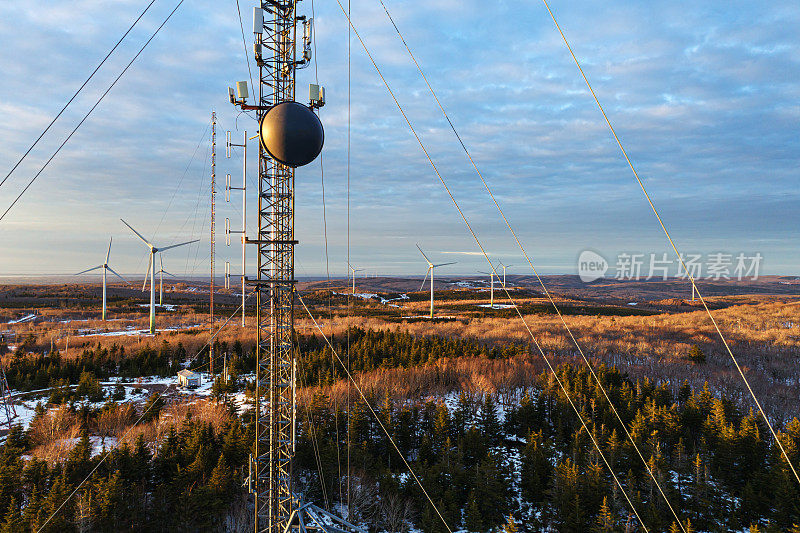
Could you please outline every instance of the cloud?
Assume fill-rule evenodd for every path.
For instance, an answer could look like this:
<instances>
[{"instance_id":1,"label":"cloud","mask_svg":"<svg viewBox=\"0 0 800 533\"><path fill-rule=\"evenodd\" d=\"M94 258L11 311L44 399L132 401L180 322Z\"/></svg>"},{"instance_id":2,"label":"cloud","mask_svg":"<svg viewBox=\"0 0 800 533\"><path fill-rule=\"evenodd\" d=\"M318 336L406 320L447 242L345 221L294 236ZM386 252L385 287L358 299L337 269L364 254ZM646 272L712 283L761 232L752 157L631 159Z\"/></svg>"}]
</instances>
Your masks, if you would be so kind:
<instances>
[{"instance_id":1,"label":"cloud","mask_svg":"<svg viewBox=\"0 0 800 533\"><path fill-rule=\"evenodd\" d=\"M795 132L800 110L800 7L787 0L762 5L722 2L597 3L581 0L552 6L632 158L680 246L696 250L762 251L767 271L797 264L797 175L800 141ZM491 188L538 267L562 269L587 245L610 256L625 249L661 252L668 245L545 10L539 3L496 3L490 11L476 1L438 0L422 3L397 0L386 3ZM0 227L0 272L72 272L91 263L113 233L117 263L123 272L144 272L140 246L117 220L120 215L166 244L201 237L203 242L168 258L170 271L202 273L208 269L209 141L206 131L212 108L218 112L217 188L228 172L238 181L241 157L224 158L224 130L255 132L255 123L226 104L227 86L248 76L235 4L198 0L181 8ZM476 246L354 35L351 42L351 91L347 102L347 26L336 2L315 6L316 65L298 74L298 95L317 77L326 88L324 174L328 253L339 271L347 258L349 196L351 260L357 264L386 265L386 272L406 273L418 242L427 250L469 250ZM141 10L138 2L48 2L33 0L0 4L0 67L5 75L0 91L0 171L8 169ZM377 1L352 1L353 20L444 177L486 247L521 254ZM172 8L160 1L0 192L0 206L6 206ZM325 272L320 163L316 162L296 172L298 259L310 276ZM238 198L229 204L217 196L218 244L225 219L240 220ZM255 206L256 159L251 160L248 207ZM221 260L238 258L237 249L218 246ZM350 166L347 162L348 108L350 113ZM457 265L468 271L485 260Z\"/></svg>"}]
</instances>

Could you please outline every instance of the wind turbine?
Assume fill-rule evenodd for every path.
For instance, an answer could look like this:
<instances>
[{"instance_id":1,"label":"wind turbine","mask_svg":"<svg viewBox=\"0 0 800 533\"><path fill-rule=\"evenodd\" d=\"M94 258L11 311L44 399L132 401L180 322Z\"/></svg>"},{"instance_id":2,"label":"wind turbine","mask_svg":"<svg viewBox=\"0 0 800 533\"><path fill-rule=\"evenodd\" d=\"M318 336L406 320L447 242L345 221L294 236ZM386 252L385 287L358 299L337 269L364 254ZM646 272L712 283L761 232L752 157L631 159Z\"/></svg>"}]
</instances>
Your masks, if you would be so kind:
<instances>
[{"instance_id":1,"label":"wind turbine","mask_svg":"<svg viewBox=\"0 0 800 533\"><path fill-rule=\"evenodd\" d=\"M110 240L105 262L101 265L87 269L75 275L78 275L103 268L102 305L102 320L106 321L107 305L106 289L107 287L107 271L110 271L126 283L130 284L127 280L117 273L108 265L113 237Z\"/></svg>"},{"instance_id":2,"label":"wind turbine","mask_svg":"<svg viewBox=\"0 0 800 533\"><path fill-rule=\"evenodd\" d=\"M351 272L352 276L352 293L355 294L355 273L361 271L365 270L363 269L355 269L352 265L348 263L348 266Z\"/></svg>"},{"instance_id":3,"label":"wind turbine","mask_svg":"<svg viewBox=\"0 0 800 533\"><path fill-rule=\"evenodd\" d=\"M493 272L490 272L478 271L478 273L489 275L490 277L491 282L490 287L491 287L490 292L490 308L494 309L493 296L494 298L494 277L495 277ZM505 286L505 282L504 280L504 284Z\"/></svg>"},{"instance_id":4,"label":"wind turbine","mask_svg":"<svg viewBox=\"0 0 800 533\"><path fill-rule=\"evenodd\" d=\"M150 279L151 291L150 306L150 325L149 330L151 334L155 334L155 300L154 277L155 272L154 263L155 254L173 248L200 241L197 239L165 247L159 249L146 239L130 225L122 219L120 219L123 223L137 235L148 247L150 251L148 269L145 279L145 285L149 275Z\"/></svg>"},{"instance_id":5,"label":"wind turbine","mask_svg":"<svg viewBox=\"0 0 800 533\"><path fill-rule=\"evenodd\" d=\"M439 264L433 264L428 258L417 244L418 249L427 262L428 266L425 277L420 288L420 292L421 291L428 276L428 273L430 273L430 284L431 288L430 303L430 318L432 319L434 315L434 272L436 267L438 267L455 264L457 262L451 262Z\"/></svg>"},{"instance_id":6,"label":"wind turbine","mask_svg":"<svg viewBox=\"0 0 800 533\"><path fill-rule=\"evenodd\" d=\"M506 269L513 266L514 265L506 265L499 261L498 262L501 267L502 267L503 271L503 288L506 288Z\"/></svg>"},{"instance_id":7,"label":"wind turbine","mask_svg":"<svg viewBox=\"0 0 800 533\"><path fill-rule=\"evenodd\" d=\"M160 280L159 299L159 305L163 306L163 275L166 274L174 278L178 278L173 274L168 272L163 269L163 256L159 253L160 266L160 270L154 273L159 275ZM145 278L142 291L144 291L147 283L147 278Z\"/></svg>"}]
</instances>

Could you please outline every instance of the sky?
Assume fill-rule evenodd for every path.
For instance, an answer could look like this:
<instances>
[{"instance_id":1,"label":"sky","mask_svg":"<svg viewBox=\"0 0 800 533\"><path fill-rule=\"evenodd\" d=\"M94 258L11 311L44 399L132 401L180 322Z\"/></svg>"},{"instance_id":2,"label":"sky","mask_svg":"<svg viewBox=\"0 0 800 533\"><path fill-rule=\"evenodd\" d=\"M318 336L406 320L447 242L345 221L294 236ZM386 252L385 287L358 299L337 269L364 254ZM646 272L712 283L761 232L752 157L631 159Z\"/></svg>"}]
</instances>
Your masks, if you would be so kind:
<instances>
[{"instance_id":1,"label":"sky","mask_svg":"<svg viewBox=\"0 0 800 533\"><path fill-rule=\"evenodd\" d=\"M800 4L787 0L766 3L714 0L700 2L552 0L551 7L681 252L762 255L761 274L798 275L800 144ZM225 217L235 231L241 227L241 195L235 190L225 202L225 174L240 186L242 159L238 148L225 158L225 130L238 142L256 133L257 123L228 104L226 87L249 77L235 0L187 0L0 225L0 275L70 274L101 263L112 236L111 267L140 280L147 267L147 249L118 219L123 218L159 246L195 239L201 242L164 253L164 268L180 276L202 276L209 270L210 161L210 114L217 111L217 272L228 259L233 273L240 271L238 239L225 246ZM542 3L462 0L384 1L540 274L576 273L579 254L590 249L614 265L621 254L670 254L670 246ZM468 275L488 265L355 36L350 42L350 103L348 107L348 24L335 0L302 0L298 12L315 17L315 62L298 73L298 94L304 101L308 84L317 81L326 88L327 103L320 113L326 135L322 157L296 173L297 276L345 276L348 253L352 264L374 275L423 275L427 266L414 245L418 242L434 262L458 261L436 275ZM4 176L146 5L145 0L0 2L0 179ZM508 273L529 274L520 251L377 0L351 0L352 19L491 259L514 265ZM175 5L178 0L156 0L150 10L75 101L0 190L0 211L4 211ZM255 232L256 144L251 140L249 154L248 233ZM251 2L240 0L247 50L252 50ZM351 127L348 178L348 109Z\"/></svg>"}]
</instances>

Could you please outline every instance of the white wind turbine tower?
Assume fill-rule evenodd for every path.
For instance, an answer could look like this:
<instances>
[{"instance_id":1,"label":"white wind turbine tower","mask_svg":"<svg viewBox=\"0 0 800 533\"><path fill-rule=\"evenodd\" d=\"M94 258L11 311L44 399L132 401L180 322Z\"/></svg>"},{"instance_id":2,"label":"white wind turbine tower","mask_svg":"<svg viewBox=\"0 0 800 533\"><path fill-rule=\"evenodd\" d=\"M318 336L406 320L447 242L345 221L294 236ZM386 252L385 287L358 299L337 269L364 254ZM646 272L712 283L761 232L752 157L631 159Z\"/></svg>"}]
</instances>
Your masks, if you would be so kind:
<instances>
[{"instance_id":1,"label":"white wind turbine tower","mask_svg":"<svg viewBox=\"0 0 800 533\"><path fill-rule=\"evenodd\" d=\"M359 272L365 270L363 269L358 269L354 268L351 264L348 263L348 266L351 272L352 278L352 294L355 294L355 276L356 272Z\"/></svg>"},{"instance_id":2,"label":"white wind turbine tower","mask_svg":"<svg viewBox=\"0 0 800 533\"><path fill-rule=\"evenodd\" d=\"M168 272L163 269L163 256L159 253L160 266L160 270L154 273L159 275L160 286L159 293L159 305L163 305L163 275L166 274L174 278L178 278L173 273ZM144 291L147 283L147 276L145 278L142 291Z\"/></svg>"},{"instance_id":3,"label":"white wind turbine tower","mask_svg":"<svg viewBox=\"0 0 800 533\"><path fill-rule=\"evenodd\" d=\"M494 309L494 302L493 304L494 298L494 272L491 272L478 271L478 273L489 275L491 280L490 285L490 308ZM505 285L505 279L504 281L504 287ZM493 271L496 269L492 268Z\"/></svg>"},{"instance_id":4,"label":"white wind turbine tower","mask_svg":"<svg viewBox=\"0 0 800 533\"><path fill-rule=\"evenodd\" d=\"M113 237L110 240L105 262L101 265L96 266L75 274L79 275L99 269L103 268L102 281L103 279L102 290L102 320L106 321L107 307L107 271L110 271L124 282L130 284L127 280L117 273L108 265Z\"/></svg>"},{"instance_id":5,"label":"white wind turbine tower","mask_svg":"<svg viewBox=\"0 0 800 533\"><path fill-rule=\"evenodd\" d=\"M498 261L499 265L502 267L503 271L503 288L506 288L506 269L511 267L514 265L508 265L501 263L503 262Z\"/></svg>"},{"instance_id":6,"label":"white wind turbine tower","mask_svg":"<svg viewBox=\"0 0 800 533\"><path fill-rule=\"evenodd\" d=\"M155 271L154 258L156 253L163 252L173 248L200 241L197 239L165 247L159 249L151 243L124 220L120 219L123 223L137 235L148 247L150 251L148 269L145 279L145 284L149 275L150 279L151 291L150 306L150 325L149 330L151 334L155 334L155 298L154 277Z\"/></svg>"},{"instance_id":7,"label":"white wind turbine tower","mask_svg":"<svg viewBox=\"0 0 800 533\"><path fill-rule=\"evenodd\" d=\"M428 276L430 273L430 284L431 288L430 297L430 318L433 318L434 314L434 272L436 267L438 267L455 264L457 262L452 262L437 264L433 264L428 258L417 244L418 249L427 262L428 266L425 277L421 285L420 290L421 291Z\"/></svg>"}]
</instances>

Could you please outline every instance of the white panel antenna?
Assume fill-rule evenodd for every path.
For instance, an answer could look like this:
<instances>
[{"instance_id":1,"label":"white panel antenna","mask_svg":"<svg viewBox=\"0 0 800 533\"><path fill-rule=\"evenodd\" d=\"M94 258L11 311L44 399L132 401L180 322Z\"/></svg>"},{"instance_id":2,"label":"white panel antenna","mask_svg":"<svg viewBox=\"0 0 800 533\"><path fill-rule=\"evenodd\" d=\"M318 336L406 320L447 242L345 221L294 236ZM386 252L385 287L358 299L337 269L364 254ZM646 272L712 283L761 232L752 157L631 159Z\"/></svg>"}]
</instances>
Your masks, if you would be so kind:
<instances>
[{"instance_id":1,"label":"white panel antenna","mask_svg":"<svg viewBox=\"0 0 800 533\"><path fill-rule=\"evenodd\" d=\"M262 34L264 25L263 9L258 7L253 7L253 33L258 34Z\"/></svg>"}]
</instances>

